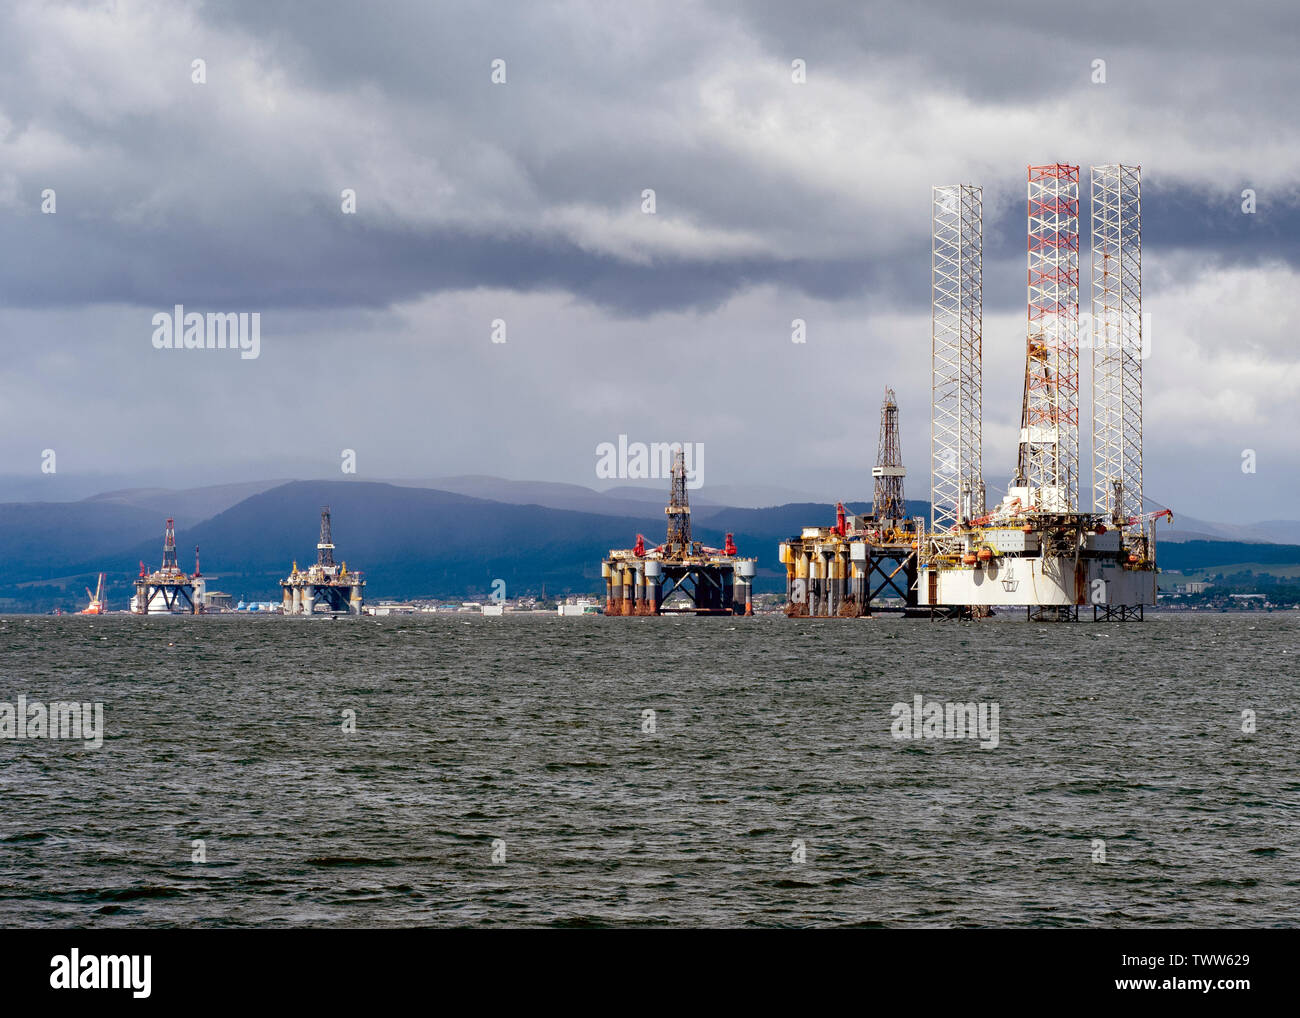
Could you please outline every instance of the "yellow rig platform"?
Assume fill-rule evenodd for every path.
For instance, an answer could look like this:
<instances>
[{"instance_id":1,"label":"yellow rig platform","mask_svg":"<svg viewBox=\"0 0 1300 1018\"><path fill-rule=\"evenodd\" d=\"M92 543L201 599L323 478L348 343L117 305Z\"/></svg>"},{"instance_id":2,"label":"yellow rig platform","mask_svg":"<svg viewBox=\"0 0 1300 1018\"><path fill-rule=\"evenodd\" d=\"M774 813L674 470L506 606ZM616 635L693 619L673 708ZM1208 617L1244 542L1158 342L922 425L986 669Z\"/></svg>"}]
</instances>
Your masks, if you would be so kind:
<instances>
[{"instance_id":1,"label":"yellow rig platform","mask_svg":"<svg viewBox=\"0 0 1300 1018\"><path fill-rule=\"evenodd\" d=\"M918 557L917 534L923 532L922 520L879 520L873 515L848 515L842 503L837 505L837 523L830 527L805 527L799 536L779 544L779 559L786 568L787 615L793 617L869 617L875 612L904 612L917 607L916 588ZM886 604L880 599L888 597L897 603Z\"/></svg>"},{"instance_id":2,"label":"yellow rig platform","mask_svg":"<svg viewBox=\"0 0 1300 1018\"><path fill-rule=\"evenodd\" d=\"M686 491L684 457L680 451L674 457L670 501L665 511L668 518L667 539L663 545L647 548L644 537L638 533L634 548L612 550L602 564L602 575L606 583L605 615L650 616L668 614L723 615L753 615L752 591L757 559L740 557L729 533L723 549L710 548L691 540L690 508ZM685 596L674 604L671 600L678 592Z\"/></svg>"},{"instance_id":3,"label":"yellow rig platform","mask_svg":"<svg viewBox=\"0 0 1300 1018\"><path fill-rule=\"evenodd\" d=\"M362 574L358 571L349 572L345 562L340 565L334 564L330 507L325 505L321 511L321 523L317 562L305 570L300 570L295 560L290 576L281 582L283 593L283 614L288 615L312 615L318 604L323 604L327 612L362 614L365 582Z\"/></svg>"}]
</instances>

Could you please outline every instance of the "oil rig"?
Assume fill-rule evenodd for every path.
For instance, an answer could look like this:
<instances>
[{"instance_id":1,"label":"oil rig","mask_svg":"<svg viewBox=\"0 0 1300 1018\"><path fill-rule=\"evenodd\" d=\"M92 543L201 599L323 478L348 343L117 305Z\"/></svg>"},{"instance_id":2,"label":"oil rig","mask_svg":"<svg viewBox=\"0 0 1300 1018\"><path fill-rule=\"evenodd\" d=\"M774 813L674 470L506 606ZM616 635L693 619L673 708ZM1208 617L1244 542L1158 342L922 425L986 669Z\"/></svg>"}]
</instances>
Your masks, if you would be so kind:
<instances>
[{"instance_id":1,"label":"oil rig","mask_svg":"<svg viewBox=\"0 0 1300 1018\"><path fill-rule=\"evenodd\" d=\"M1170 511L1143 512L1142 439L1141 168L1117 163L1091 167L1092 510L1080 508L1079 421L1079 167L1065 163L1027 167L1028 274L1027 336L1017 465L1002 501L987 509L982 466L982 190L974 185L935 186L932 199L932 359L931 528L920 546L917 603L945 617L972 617L992 606L1026 606L1030 620L1075 622L1086 605L1096 620L1142 619L1144 606L1156 603L1155 522Z\"/></svg>"},{"instance_id":2,"label":"oil rig","mask_svg":"<svg viewBox=\"0 0 1300 1018\"><path fill-rule=\"evenodd\" d=\"M932 188L930 519L904 519L902 465L893 392L886 389L871 515L847 517L842 502L833 527L809 527L779 546L787 574L787 615L802 617L865 617L885 608L927 618L982 618L998 607L1024 606L1031 621L1076 621L1088 605L1095 620L1139 620L1156 599L1156 522L1171 511L1144 512L1142 468L1142 359L1145 353L1141 301L1141 167L1112 164L1091 167L1091 248L1092 452L1091 509L1080 508L1079 421L1079 166L1051 163L1027 168L1028 282L1026 348L1017 464L1003 499L989 510L982 464L982 188L968 184ZM875 606L882 594L901 604Z\"/></svg>"},{"instance_id":3,"label":"oil rig","mask_svg":"<svg viewBox=\"0 0 1300 1018\"><path fill-rule=\"evenodd\" d=\"M166 519L162 565L160 569L151 573L147 572L145 564L141 561L139 577L135 580L135 593L130 604L130 611L135 614L199 614L201 601L195 596L195 587L191 577L184 573L178 565L175 542L174 519Z\"/></svg>"},{"instance_id":4,"label":"oil rig","mask_svg":"<svg viewBox=\"0 0 1300 1018\"><path fill-rule=\"evenodd\" d=\"M779 560L786 568L786 615L793 617L869 617L875 612L906 612L917 607L918 535L924 532L924 521L906 516L904 497L905 469L902 462L897 403L893 389L886 389L882 405L877 462L872 471L874 490L871 513L849 516L842 501L836 505L836 523L829 527L804 527L800 535L779 544Z\"/></svg>"},{"instance_id":5,"label":"oil rig","mask_svg":"<svg viewBox=\"0 0 1300 1018\"><path fill-rule=\"evenodd\" d=\"M296 560L288 578L280 581L283 592L283 613L287 615L311 615L319 603L324 605L327 612L361 615L365 582L362 572L350 572L345 562L340 565L334 564L330 506L321 508L320 536L317 546L317 562L305 570L299 570Z\"/></svg>"},{"instance_id":6,"label":"oil rig","mask_svg":"<svg viewBox=\"0 0 1300 1018\"><path fill-rule=\"evenodd\" d=\"M710 548L692 540L684 454L680 449L674 453L669 502L665 510L668 523L665 543L648 549L643 535L638 534L633 549L611 550L601 567L607 590L605 615L652 616L671 614L720 615L753 615L752 590L757 560L739 557L732 533L725 534L724 549ZM668 602L679 591L683 596L675 605Z\"/></svg>"}]
</instances>

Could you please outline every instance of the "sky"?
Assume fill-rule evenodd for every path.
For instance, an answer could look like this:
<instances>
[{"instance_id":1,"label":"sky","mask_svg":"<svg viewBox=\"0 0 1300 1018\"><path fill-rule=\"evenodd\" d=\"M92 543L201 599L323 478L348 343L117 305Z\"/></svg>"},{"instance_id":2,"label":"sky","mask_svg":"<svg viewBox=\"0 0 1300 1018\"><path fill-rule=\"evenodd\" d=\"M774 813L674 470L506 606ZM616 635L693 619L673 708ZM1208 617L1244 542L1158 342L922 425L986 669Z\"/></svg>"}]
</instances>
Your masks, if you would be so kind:
<instances>
[{"instance_id":1,"label":"sky","mask_svg":"<svg viewBox=\"0 0 1300 1018\"><path fill-rule=\"evenodd\" d=\"M703 485L771 485L819 498L869 499L883 388L897 390L909 497L928 498L931 185L977 183L984 192L984 469L991 492L1004 486L1015 464L1025 341L1025 165L1059 161L1087 166L1118 161L1143 167L1143 308L1150 316L1150 355L1144 363L1146 497L1205 520L1299 519L1300 251L1300 64L1295 59L1300 14L1282 3L1181 4L1178 15L1111 0L1055 7L1026 3L745 3L118 2L41 4L15 0L0 8L0 501L131 485L178 486L278 477L424 478L473 473L609 487L595 472L601 442L696 442L706 449ZM260 353L154 348L155 314L186 311L260 315ZM1089 465L1088 367L1084 366L1082 460ZM806 322L806 342L791 342L794 319Z\"/></svg>"}]
</instances>

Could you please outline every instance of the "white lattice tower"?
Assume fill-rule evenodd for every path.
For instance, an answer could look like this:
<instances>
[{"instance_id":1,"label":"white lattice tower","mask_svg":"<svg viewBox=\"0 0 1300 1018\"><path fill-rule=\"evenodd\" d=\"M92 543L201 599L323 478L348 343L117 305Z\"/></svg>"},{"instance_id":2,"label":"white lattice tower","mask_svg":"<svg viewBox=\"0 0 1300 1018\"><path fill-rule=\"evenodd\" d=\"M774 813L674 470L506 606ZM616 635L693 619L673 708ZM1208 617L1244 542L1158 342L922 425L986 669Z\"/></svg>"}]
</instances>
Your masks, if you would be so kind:
<instances>
[{"instance_id":1,"label":"white lattice tower","mask_svg":"<svg viewBox=\"0 0 1300 1018\"><path fill-rule=\"evenodd\" d=\"M1111 164L1091 167L1091 298L1093 361L1092 419L1093 423L1093 511L1124 521L1143 512L1142 447L1142 406L1141 207L1140 167ZM1127 531L1141 530L1141 523L1121 524ZM1121 498L1116 505L1117 487Z\"/></svg>"},{"instance_id":2,"label":"white lattice tower","mask_svg":"<svg viewBox=\"0 0 1300 1018\"><path fill-rule=\"evenodd\" d=\"M1045 511L1074 511L1078 505L1078 282L1079 262L1078 239L1078 167L1061 164L1028 167L1028 315L1026 369L1018 468L1019 480L1036 490L1037 507Z\"/></svg>"},{"instance_id":3,"label":"white lattice tower","mask_svg":"<svg viewBox=\"0 0 1300 1018\"><path fill-rule=\"evenodd\" d=\"M950 185L933 187L932 214L932 352L931 526L937 532L948 530L961 520L982 512L982 188L971 185Z\"/></svg>"}]
</instances>

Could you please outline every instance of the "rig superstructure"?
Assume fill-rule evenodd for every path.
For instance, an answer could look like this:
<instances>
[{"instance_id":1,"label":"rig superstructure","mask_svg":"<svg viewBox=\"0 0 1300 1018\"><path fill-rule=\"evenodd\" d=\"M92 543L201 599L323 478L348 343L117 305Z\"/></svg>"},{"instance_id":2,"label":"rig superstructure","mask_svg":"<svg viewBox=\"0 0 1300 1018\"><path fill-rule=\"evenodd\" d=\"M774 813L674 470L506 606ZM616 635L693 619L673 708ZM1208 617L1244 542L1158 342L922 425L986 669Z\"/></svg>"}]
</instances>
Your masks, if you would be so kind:
<instances>
[{"instance_id":1,"label":"rig superstructure","mask_svg":"<svg viewBox=\"0 0 1300 1018\"><path fill-rule=\"evenodd\" d=\"M299 570L296 560L288 578L280 581L283 592L283 613L287 615L311 615L319 604L323 604L327 612L362 614L365 580L361 571L349 571L345 562L335 565L333 554L335 547L332 541L331 513L329 505L321 508L320 534L317 546L317 562L305 570Z\"/></svg>"},{"instance_id":2,"label":"rig superstructure","mask_svg":"<svg viewBox=\"0 0 1300 1018\"><path fill-rule=\"evenodd\" d=\"M667 532L664 544L647 548L644 536L639 534L633 549L612 550L602 564L602 574L607 584L605 615L650 616L666 614L725 615L752 615L752 589L757 560L740 557L731 533L726 534L723 549L709 548L693 540L683 451L674 452L669 503L666 508ZM680 607L667 604L678 591L685 596Z\"/></svg>"}]
</instances>

